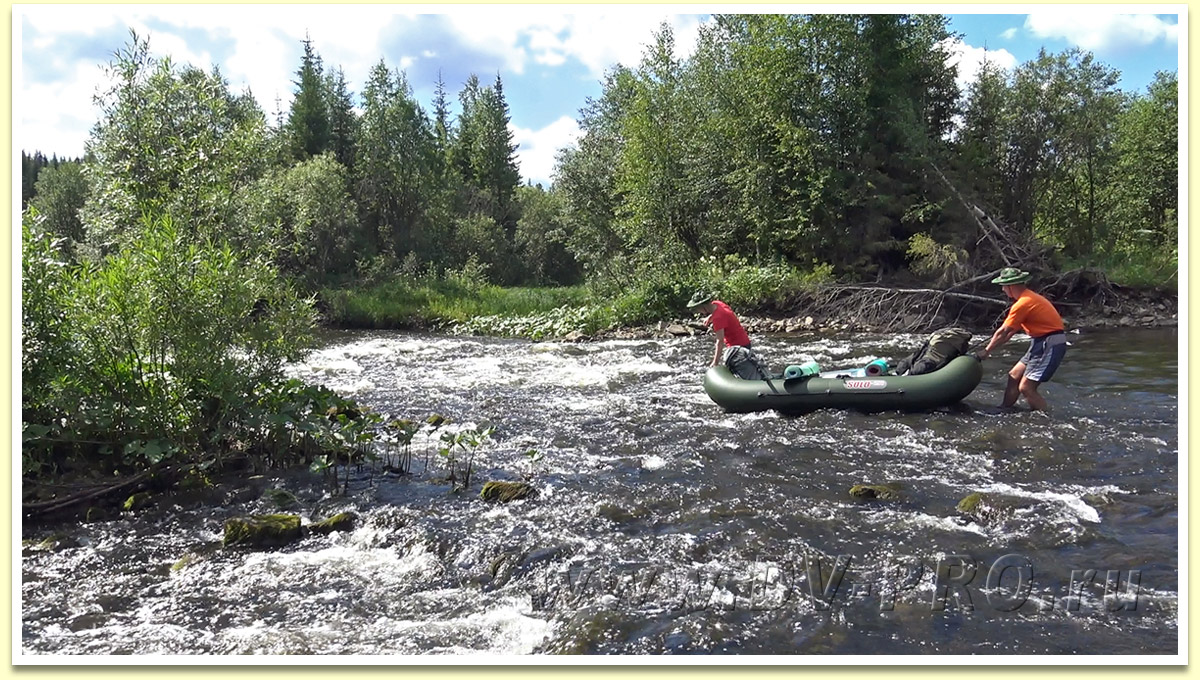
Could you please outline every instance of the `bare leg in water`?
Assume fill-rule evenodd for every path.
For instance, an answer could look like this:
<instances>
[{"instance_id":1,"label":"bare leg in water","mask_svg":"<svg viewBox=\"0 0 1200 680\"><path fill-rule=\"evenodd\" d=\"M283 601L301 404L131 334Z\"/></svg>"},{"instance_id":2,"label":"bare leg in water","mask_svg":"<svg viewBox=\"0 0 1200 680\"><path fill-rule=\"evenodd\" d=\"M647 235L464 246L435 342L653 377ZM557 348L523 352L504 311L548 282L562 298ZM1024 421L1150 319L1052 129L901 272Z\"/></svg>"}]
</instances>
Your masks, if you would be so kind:
<instances>
[{"instance_id":1,"label":"bare leg in water","mask_svg":"<svg viewBox=\"0 0 1200 680\"><path fill-rule=\"evenodd\" d=\"M1032 410L1046 410L1048 402L1037 392L1041 382L1029 379L1024 376L1026 368L1024 363L1018 362L1008 374L1008 379L1001 407L1010 407L1014 406L1019 396L1023 396Z\"/></svg>"}]
</instances>

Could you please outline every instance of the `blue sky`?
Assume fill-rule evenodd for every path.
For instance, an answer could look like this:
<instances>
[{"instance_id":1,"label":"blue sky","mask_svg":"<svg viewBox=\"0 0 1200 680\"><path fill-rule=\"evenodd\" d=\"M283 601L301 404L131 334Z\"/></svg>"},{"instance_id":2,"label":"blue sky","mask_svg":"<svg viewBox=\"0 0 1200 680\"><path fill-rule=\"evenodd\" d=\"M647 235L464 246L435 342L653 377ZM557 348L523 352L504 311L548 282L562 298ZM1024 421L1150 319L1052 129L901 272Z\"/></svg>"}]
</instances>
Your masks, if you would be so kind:
<instances>
[{"instance_id":1,"label":"blue sky","mask_svg":"<svg viewBox=\"0 0 1200 680\"><path fill-rule=\"evenodd\" d=\"M573 142L580 133L574 119L588 97L599 96L604 72L617 62L635 66L656 28L665 20L674 27L678 57L690 55L700 28L711 12L779 11L780 5L458 5L28 5L13 7L14 49L14 154L22 150L78 157L98 114L91 97L107 81L102 68L128 41L130 28L149 38L152 53L208 69L217 64L235 91L249 86L268 115L288 106L306 34L327 66L342 68L353 92L360 92L369 69L382 59L392 68L404 70L419 102L429 111L439 72L453 100L471 72L490 85L498 73L504 85L524 179L549 182L556 150ZM969 83L986 49L993 60L1008 68L1033 58L1042 47L1053 54L1077 45L1122 73L1121 89L1142 93L1158 70L1175 71L1186 48L1186 29L1178 20L1185 6L1045 5L1014 8L1013 14L979 13L1009 10L1004 5L837 6L803 7L810 11L895 10L947 13L952 31L963 35L951 45L963 84Z\"/></svg>"}]
</instances>

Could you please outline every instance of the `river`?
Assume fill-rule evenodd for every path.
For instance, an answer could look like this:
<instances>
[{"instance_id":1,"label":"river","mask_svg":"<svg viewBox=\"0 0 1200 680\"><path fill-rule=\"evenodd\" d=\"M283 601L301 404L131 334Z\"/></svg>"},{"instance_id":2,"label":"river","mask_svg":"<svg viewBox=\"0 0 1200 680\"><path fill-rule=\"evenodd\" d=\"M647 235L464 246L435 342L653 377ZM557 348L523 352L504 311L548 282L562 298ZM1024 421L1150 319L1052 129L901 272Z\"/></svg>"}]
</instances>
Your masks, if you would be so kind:
<instances>
[{"instance_id":1,"label":"river","mask_svg":"<svg viewBox=\"0 0 1200 680\"><path fill-rule=\"evenodd\" d=\"M300 497L305 522L348 509L360 516L354 531L306 538L278 551L219 549L224 519L273 509L257 492L231 491L225 505L167 504L112 520L36 529L24 538L69 533L71 547L21 557L21 654L217 654L489 655L606 654L938 655L1179 654L1179 337L1173 329L1073 333L1064 366L1042 390L1053 408L1050 414L997 409L1007 370L1028 344L1019 337L986 362L984 381L959 409L917 414L822 411L799 417L725 414L707 398L700 383L713 340L703 337L566 344L378 332L333 334L292 373L343 392L392 418L450 417L446 430L492 423L496 433L477 451L471 493L450 494L435 437L421 432L413 443L414 475L403 477L382 471L380 464L350 469L347 494L332 494L320 480L294 472L257 483L285 487ZM920 342L918 336L800 334L762 337L758 352L776 368L806 353L828 368L905 355ZM538 496L504 505L480 500L479 486L491 479L530 480ZM855 484L891 484L898 498L863 500L848 494ZM995 512L971 517L955 511L960 499L981 491Z\"/></svg>"}]
</instances>

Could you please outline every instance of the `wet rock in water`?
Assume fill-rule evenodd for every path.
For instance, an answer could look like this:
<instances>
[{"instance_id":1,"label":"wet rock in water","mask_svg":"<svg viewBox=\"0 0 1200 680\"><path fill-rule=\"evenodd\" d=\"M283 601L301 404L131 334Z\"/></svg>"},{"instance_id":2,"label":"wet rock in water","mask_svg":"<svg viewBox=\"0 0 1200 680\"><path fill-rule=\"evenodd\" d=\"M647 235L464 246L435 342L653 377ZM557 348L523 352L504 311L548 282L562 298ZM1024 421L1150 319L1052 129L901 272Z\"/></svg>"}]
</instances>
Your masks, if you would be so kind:
<instances>
[{"instance_id":1,"label":"wet rock in water","mask_svg":"<svg viewBox=\"0 0 1200 680\"><path fill-rule=\"evenodd\" d=\"M23 556L27 556L41 552L55 552L69 548L81 547L81 543L76 537L61 533L57 533L39 541L35 539L23 541L22 546L22 552Z\"/></svg>"},{"instance_id":2,"label":"wet rock in water","mask_svg":"<svg viewBox=\"0 0 1200 680\"><path fill-rule=\"evenodd\" d=\"M84 514L84 522L96 522L109 520L112 516L110 509L102 506L89 506Z\"/></svg>"},{"instance_id":3,"label":"wet rock in water","mask_svg":"<svg viewBox=\"0 0 1200 680\"><path fill-rule=\"evenodd\" d=\"M299 539L302 534L299 515L283 514L268 514L234 518L225 521L223 546L278 547Z\"/></svg>"},{"instance_id":4,"label":"wet rock in water","mask_svg":"<svg viewBox=\"0 0 1200 680\"><path fill-rule=\"evenodd\" d=\"M149 502L151 498L150 492L140 492L132 495L127 498L122 506L125 511L136 511L146 506Z\"/></svg>"},{"instance_id":5,"label":"wet rock in water","mask_svg":"<svg viewBox=\"0 0 1200 680\"><path fill-rule=\"evenodd\" d=\"M901 496L898 487L891 485L879 485L859 484L851 487L849 491L850 495L856 498L865 499L890 500L898 500Z\"/></svg>"},{"instance_id":6,"label":"wet rock in water","mask_svg":"<svg viewBox=\"0 0 1200 680\"><path fill-rule=\"evenodd\" d=\"M337 531L352 531L358 516L351 512L343 512L334 515L324 520L312 524L307 527L310 533L324 535Z\"/></svg>"},{"instance_id":7,"label":"wet rock in water","mask_svg":"<svg viewBox=\"0 0 1200 680\"><path fill-rule=\"evenodd\" d=\"M294 494L284 489L277 488L273 488L268 490L263 494L263 498L267 499L279 509L283 510L295 508L300 505L299 501Z\"/></svg>"},{"instance_id":8,"label":"wet rock in water","mask_svg":"<svg viewBox=\"0 0 1200 680\"><path fill-rule=\"evenodd\" d=\"M570 332L563 337L563 342L583 342L589 339L582 331L576 330Z\"/></svg>"},{"instance_id":9,"label":"wet rock in water","mask_svg":"<svg viewBox=\"0 0 1200 680\"><path fill-rule=\"evenodd\" d=\"M1013 515L1020 509L1029 507L1035 503L1032 499L1004 495L988 494L976 492L963 498L956 506L956 512L960 515L981 524L996 524Z\"/></svg>"},{"instance_id":10,"label":"wet rock in water","mask_svg":"<svg viewBox=\"0 0 1200 680\"><path fill-rule=\"evenodd\" d=\"M970 516L975 514L980 508L985 506L983 494L977 492L969 495L960 500L956 507L956 511L960 514Z\"/></svg>"},{"instance_id":11,"label":"wet rock in water","mask_svg":"<svg viewBox=\"0 0 1200 680\"><path fill-rule=\"evenodd\" d=\"M680 324L670 324L664 329L666 333L677 337L688 336L692 335L691 331L686 327Z\"/></svg>"},{"instance_id":12,"label":"wet rock in water","mask_svg":"<svg viewBox=\"0 0 1200 680\"><path fill-rule=\"evenodd\" d=\"M492 501L507 502L535 496L537 491L529 484L524 482L492 481L485 483L480 493L480 497L485 500Z\"/></svg>"},{"instance_id":13,"label":"wet rock in water","mask_svg":"<svg viewBox=\"0 0 1200 680\"><path fill-rule=\"evenodd\" d=\"M175 562L170 569L171 572L178 572L188 567L193 565L201 560L200 556L194 553L188 553Z\"/></svg>"},{"instance_id":14,"label":"wet rock in water","mask_svg":"<svg viewBox=\"0 0 1200 680\"><path fill-rule=\"evenodd\" d=\"M639 505L628 508L618 503L612 502L607 502L599 504L596 509L599 516L619 524L633 523L649 517L652 513L650 509L643 505Z\"/></svg>"},{"instance_id":15,"label":"wet rock in water","mask_svg":"<svg viewBox=\"0 0 1200 680\"><path fill-rule=\"evenodd\" d=\"M111 615L105 612L96 612L81 615L74 618L67 624L67 628L73 632L78 632L96 628L104 625L109 622Z\"/></svg>"}]
</instances>

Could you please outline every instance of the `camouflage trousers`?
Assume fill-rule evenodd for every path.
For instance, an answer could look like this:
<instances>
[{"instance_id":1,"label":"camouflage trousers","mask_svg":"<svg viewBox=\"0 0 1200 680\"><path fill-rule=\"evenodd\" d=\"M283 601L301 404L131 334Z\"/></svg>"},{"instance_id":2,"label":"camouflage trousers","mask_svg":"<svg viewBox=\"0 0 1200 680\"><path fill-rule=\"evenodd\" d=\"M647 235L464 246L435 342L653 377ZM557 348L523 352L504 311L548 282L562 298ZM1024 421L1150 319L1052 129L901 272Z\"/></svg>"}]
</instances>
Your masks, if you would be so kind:
<instances>
[{"instance_id":1,"label":"camouflage trousers","mask_svg":"<svg viewBox=\"0 0 1200 680\"><path fill-rule=\"evenodd\" d=\"M740 378L750 380L764 380L769 378L769 372L766 366L762 361L748 346L729 346L724 349L722 360L726 367L735 375Z\"/></svg>"}]
</instances>

